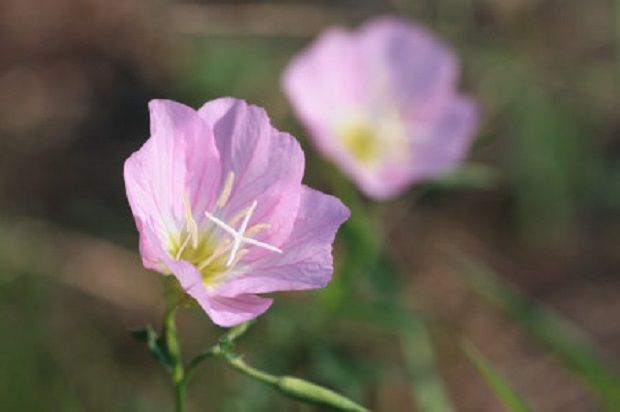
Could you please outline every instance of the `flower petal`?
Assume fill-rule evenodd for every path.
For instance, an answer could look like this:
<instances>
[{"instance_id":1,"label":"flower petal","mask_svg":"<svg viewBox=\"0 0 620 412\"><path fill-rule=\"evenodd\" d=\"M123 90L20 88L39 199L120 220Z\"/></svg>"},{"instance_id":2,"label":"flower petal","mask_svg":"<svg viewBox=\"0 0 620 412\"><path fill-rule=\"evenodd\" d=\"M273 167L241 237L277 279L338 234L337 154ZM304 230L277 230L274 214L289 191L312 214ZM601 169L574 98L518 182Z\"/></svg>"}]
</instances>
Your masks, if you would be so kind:
<instances>
[{"instance_id":1,"label":"flower petal","mask_svg":"<svg viewBox=\"0 0 620 412\"><path fill-rule=\"evenodd\" d=\"M186 293L193 297L202 308L209 316L214 323L224 327L228 327L233 326L254 318L265 312L271 304L273 300L249 294L245 294L229 297L214 295L203 284L201 275L192 264L185 261L171 261L169 264L172 271L179 281Z\"/></svg>"},{"instance_id":2,"label":"flower petal","mask_svg":"<svg viewBox=\"0 0 620 412\"><path fill-rule=\"evenodd\" d=\"M411 113L415 111L417 116L429 116L445 97L452 94L459 71L457 59L447 46L422 27L397 17L382 17L370 21L360 28L358 46L364 59L363 66L366 71L366 79L368 86L368 98L380 105L391 100L396 100L401 108L406 108L405 112Z\"/></svg>"},{"instance_id":3,"label":"flower petal","mask_svg":"<svg viewBox=\"0 0 620 412\"><path fill-rule=\"evenodd\" d=\"M223 327L230 327L258 317L266 311L272 304L272 299L265 298L250 294L245 294L232 297L215 296L209 297L209 308L203 307L213 322Z\"/></svg>"},{"instance_id":4,"label":"flower petal","mask_svg":"<svg viewBox=\"0 0 620 412\"><path fill-rule=\"evenodd\" d=\"M215 135L215 140L221 156L223 177L233 171L235 178L229 200L223 211L224 218L230 218L257 200L257 207L249 226L259 223L271 225L256 238L278 246L287 238L292 229L296 212L299 205L301 181L304 170L304 155L297 141L289 134L280 132L273 127L265 111L253 105L247 105L244 101L230 98L223 98L205 104L199 111L201 116L212 125ZM253 259L271 252L254 248L246 259Z\"/></svg>"},{"instance_id":5,"label":"flower petal","mask_svg":"<svg viewBox=\"0 0 620 412\"><path fill-rule=\"evenodd\" d=\"M266 293L276 291L312 289L323 287L330 281L333 272L332 259L332 245L336 232L341 224L348 219L350 213L347 207L338 199L307 187L303 185L301 204L295 222L293 230L283 247L283 254L267 256L249 265L243 273L232 277L217 287L216 294L231 296L248 293Z\"/></svg>"},{"instance_id":6,"label":"flower petal","mask_svg":"<svg viewBox=\"0 0 620 412\"><path fill-rule=\"evenodd\" d=\"M362 105L365 88L365 73L360 69L361 65L360 55L356 46L356 40L352 33L340 28L332 28L323 33L315 42L304 51L293 59L284 72L282 79L282 86L289 99L295 103L294 108L298 116L317 133L328 132L337 121L343 116L343 112L351 112L351 105ZM336 147L334 140L324 139L319 142L321 149L330 152Z\"/></svg>"},{"instance_id":7,"label":"flower petal","mask_svg":"<svg viewBox=\"0 0 620 412\"><path fill-rule=\"evenodd\" d=\"M163 243L167 242L166 236L179 232L184 224L184 211L183 198L188 198L191 204L195 219L199 221L204 217L203 211L213 203L219 189L220 166L219 157L210 128L194 110L186 106L175 102L163 100L154 100L149 103L151 118L151 138L136 152L131 155L125 163L124 174L127 194L132 211L139 227L150 222L157 236Z\"/></svg>"},{"instance_id":8,"label":"flower petal","mask_svg":"<svg viewBox=\"0 0 620 412\"><path fill-rule=\"evenodd\" d=\"M471 99L460 96L454 98L446 105L437 119L428 129L428 135L423 138L415 139L412 148L412 168L410 173L416 181L446 172L458 165L466 155L477 127L479 115L478 107Z\"/></svg>"},{"instance_id":9,"label":"flower petal","mask_svg":"<svg viewBox=\"0 0 620 412\"><path fill-rule=\"evenodd\" d=\"M144 221L140 219L136 219L136 224L139 234L139 249L143 264L147 268L163 273L169 273L169 270L165 262L167 262L170 258L168 253L164 247L165 239L157 233L157 225L155 225L151 219Z\"/></svg>"}]
</instances>

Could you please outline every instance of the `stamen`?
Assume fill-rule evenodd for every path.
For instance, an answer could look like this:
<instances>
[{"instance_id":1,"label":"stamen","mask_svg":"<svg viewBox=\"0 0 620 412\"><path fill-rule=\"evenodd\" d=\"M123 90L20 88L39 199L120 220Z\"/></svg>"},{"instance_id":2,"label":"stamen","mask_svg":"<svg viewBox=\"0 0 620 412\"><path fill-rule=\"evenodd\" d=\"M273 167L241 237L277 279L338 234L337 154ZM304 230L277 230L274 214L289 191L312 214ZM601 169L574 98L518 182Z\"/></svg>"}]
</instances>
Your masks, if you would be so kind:
<instances>
[{"instance_id":1,"label":"stamen","mask_svg":"<svg viewBox=\"0 0 620 412\"><path fill-rule=\"evenodd\" d=\"M198 245L198 227L193 215L188 197L186 193L183 193L182 199L184 207L186 227L191 238L192 242L192 247L195 249Z\"/></svg>"},{"instance_id":2,"label":"stamen","mask_svg":"<svg viewBox=\"0 0 620 412\"><path fill-rule=\"evenodd\" d=\"M216 206L221 209L226 205L230 196L234 182L235 178L235 172L229 171L226 177L226 179L223 187L219 197L216 203Z\"/></svg>"},{"instance_id":3,"label":"stamen","mask_svg":"<svg viewBox=\"0 0 620 412\"><path fill-rule=\"evenodd\" d=\"M228 220L228 225L232 227L236 225L240 220L246 216L249 211L251 207L252 206L245 208L235 214L232 218Z\"/></svg>"},{"instance_id":4,"label":"stamen","mask_svg":"<svg viewBox=\"0 0 620 412\"><path fill-rule=\"evenodd\" d=\"M236 255L236 256L231 265L231 266L235 266L248 252L249 254L249 250L245 249L241 249Z\"/></svg>"},{"instance_id":5,"label":"stamen","mask_svg":"<svg viewBox=\"0 0 620 412\"><path fill-rule=\"evenodd\" d=\"M180 247L175 256L175 260L180 260L180 258L188 243L191 237L191 234L188 233L188 234L183 242Z\"/></svg>"},{"instance_id":6,"label":"stamen","mask_svg":"<svg viewBox=\"0 0 620 412\"><path fill-rule=\"evenodd\" d=\"M197 224L194 218L192 213L190 204L189 199L186 193L183 193L182 198L184 209L185 227L187 231L187 235L180 246L175 256L175 260L179 260L181 257L190 240L192 241L192 247L195 249L198 245L198 229Z\"/></svg>"},{"instance_id":7,"label":"stamen","mask_svg":"<svg viewBox=\"0 0 620 412\"><path fill-rule=\"evenodd\" d=\"M253 226L247 230L245 234L247 237L254 236L263 230L271 228L271 225L267 223L261 223Z\"/></svg>"},{"instance_id":8,"label":"stamen","mask_svg":"<svg viewBox=\"0 0 620 412\"><path fill-rule=\"evenodd\" d=\"M202 271L205 268L217 258L224 254L225 253L230 249L231 242L227 239L223 244L218 247L213 253L198 265L197 266L198 271Z\"/></svg>"}]
</instances>

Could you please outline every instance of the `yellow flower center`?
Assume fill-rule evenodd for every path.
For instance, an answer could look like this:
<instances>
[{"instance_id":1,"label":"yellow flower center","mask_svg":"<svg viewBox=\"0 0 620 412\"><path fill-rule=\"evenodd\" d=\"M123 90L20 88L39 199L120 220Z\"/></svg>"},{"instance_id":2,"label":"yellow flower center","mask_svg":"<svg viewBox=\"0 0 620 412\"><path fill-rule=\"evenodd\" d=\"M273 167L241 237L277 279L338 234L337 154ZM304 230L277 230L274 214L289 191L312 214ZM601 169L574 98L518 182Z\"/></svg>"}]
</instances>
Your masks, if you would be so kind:
<instances>
[{"instance_id":1,"label":"yellow flower center","mask_svg":"<svg viewBox=\"0 0 620 412\"><path fill-rule=\"evenodd\" d=\"M278 253L283 253L280 249L270 244L258 241L252 238L261 231L270 227L269 224L260 223L248 228L249 222L253 213L257 206L256 200L248 207L237 213L226 222L215 216L227 203L232 190L235 176L233 172L229 172L216 204L215 215L205 211L205 216L213 223L200 230L194 218L188 196L183 197L185 225L178 235L170 237L168 252L176 260L184 260L193 264L201 272L204 285L211 285L217 282L220 277L230 271L249 250L242 246L248 244ZM240 220L241 224L238 230L233 228ZM225 234L217 233L218 229Z\"/></svg>"},{"instance_id":2,"label":"yellow flower center","mask_svg":"<svg viewBox=\"0 0 620 412\"><path fill-rule=\"evenodd\" d=\"M369 164L373 163L378 159L380 152L379 140L374 131L370 126L361 122L356 122L348 124L342 128L339 134L345 147L348 149L355 159L362 163Z\"/></svg>"},{"instance_id":3,"label":"yellow flower center","mask_svg":"<svg viewBox=\"0 0 620 412\"><path fill-rule=\"evenodd\" d=\"M340 139L344 147L358 163L371 169L384 164L404 164L410 160L408 139L403 122L396 112L386 112L381 116L377 116L373 119L364 118L358 115L349 118L336 129L336 134Z\"/></svg>"},{"instance_id":4,"label":"yellow flower center","mask_svg":"<svg viewBox=\"0 0 620 412\"><path fill-rule=\"evenodd\" d=\"M212 231L198 235L198 240L196 244L177 241L178 242L170 241L169 253L177 260L184 260L191 263L201 272L204 284L213 284L220 276L224 274L230 269L226 264L227 258L226 250L223 246L219 246ZM186 239L192 236L185 228L178 239Z\"/></svg>"}]
</instances>

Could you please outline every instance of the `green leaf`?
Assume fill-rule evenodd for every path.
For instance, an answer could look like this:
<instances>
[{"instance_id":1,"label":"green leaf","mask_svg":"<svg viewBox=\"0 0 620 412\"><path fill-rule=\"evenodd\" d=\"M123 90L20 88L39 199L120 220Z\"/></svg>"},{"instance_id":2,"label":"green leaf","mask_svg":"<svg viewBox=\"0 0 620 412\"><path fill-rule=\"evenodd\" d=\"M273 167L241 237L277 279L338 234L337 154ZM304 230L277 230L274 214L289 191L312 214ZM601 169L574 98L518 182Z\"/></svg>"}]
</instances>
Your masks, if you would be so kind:
<instances>
[{"instance_id":1,"label":"green leaf","mask_svg":"<svg viewBox=\"0 0 620 412\"><path fill-rule=\"evenodd\" d=\"M146 344L151 353L159 363L163 365L166 369L170 369L172 364L165 342L161 337L159 337L152 327L147 325L143 328L141 328L130 330L130 335L135 339Z\"/></svg>"},{"instance_id":2,"label":"green leaf","mask_svg":"<svg viewBox=\"0 0 620 412\"><path fill-rule=\"evenodd\" d=\"M425 319L416 311L409 311L398 316L399 327L397 331L405 359L405 365L410 377L413 396L422 412L449 412L455 410L446 391L442 377L436 366L434 347Z\"/></svg>"},{"instance_id":3,"label":"green leaf","mask_svg":"<svg viewBox=\"0 0 620 412\"><path fill-rule=\"evenodd\" d=\"M466 340L461 345L464 352L473 364L484 380L507 409L513 412L531 412L532 410L518 395L489 363L478 349L470 341Z\"/></svg>"},{"instance_id":4,"label":"green leaf","mask_svg":"<svg viewBox=\"0 0 620 412\"><path fill-rule=\"evenodd\" d=\"M523 327L530 334L541 342L550 350L578 377L586 384L607 411L620 411L620 378L616 372L608 367L609 362L602 356L596 346L580 328L554 310L524 295L483 265L460 253L452 252L452 256L456 267L470 289L507 314Z\"/></svg>"}]
</instances>

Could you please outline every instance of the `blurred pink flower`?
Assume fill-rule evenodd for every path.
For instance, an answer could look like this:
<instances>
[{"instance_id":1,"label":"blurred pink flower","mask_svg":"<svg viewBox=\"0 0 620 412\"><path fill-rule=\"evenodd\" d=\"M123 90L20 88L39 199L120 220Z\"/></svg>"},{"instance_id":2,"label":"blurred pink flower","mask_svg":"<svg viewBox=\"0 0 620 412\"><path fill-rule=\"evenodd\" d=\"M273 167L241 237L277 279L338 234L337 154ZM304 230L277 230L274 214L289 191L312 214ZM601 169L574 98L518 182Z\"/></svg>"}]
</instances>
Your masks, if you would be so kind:
<instances>
[{"instance_id":1,"label":"blurred pink flower","mask_svg":"<svg viewBox=\"0 0 620 412\"><path fill-rule=\"evenodd\" d=\"M456 90L458 71L457 59L448 47L423 28L396 17L380 17L369 22L353 33L341 28L330 28L289 64L283 76L283 87L299 117L307 128L315 144L322 153L336 161L367 195L380 199L391 197L405 190L412 183L441 174L456 166L464 158L476 129L478 113L476 105L469 99L458 94Z\"/></svg>"},{"instance_id":2,"label":"blurred pink flower","mask_svg":"<svg viewBox=\"0 0 620 412\"><path fill-rule=\"evenodd\" d=\"M255 295L277 291L319 288L326 285L332 274L332 245L337 229L349 216L349 210L336 198L311 189L301 183L304 170L304 154L294 137L274 129L263 109L232 98L221 98L207 103L197 111L173 101L155 100L150 103L151 138L125 162L124 174L128 199L140 234L140 250L144 265L159 272L176 276L184 290L195 299L215 323L222 326L233 326L265 312L273 300Z\"/></svg>"}]
</instances>

